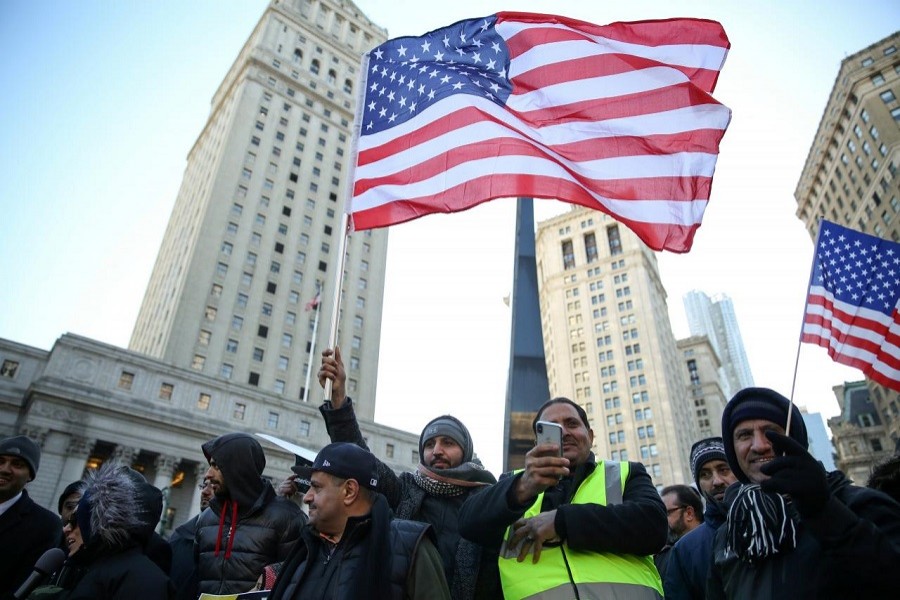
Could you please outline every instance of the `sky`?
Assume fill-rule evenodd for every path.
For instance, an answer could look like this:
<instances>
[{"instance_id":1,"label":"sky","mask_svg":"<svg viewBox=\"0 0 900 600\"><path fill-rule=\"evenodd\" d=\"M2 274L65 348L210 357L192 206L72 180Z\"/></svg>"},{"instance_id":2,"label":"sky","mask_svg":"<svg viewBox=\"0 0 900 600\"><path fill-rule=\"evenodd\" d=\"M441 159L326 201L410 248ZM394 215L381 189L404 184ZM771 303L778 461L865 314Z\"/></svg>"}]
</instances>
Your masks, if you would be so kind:
<instances>
[{"instance_id":1,"label":"sky","mask_svg":"<svg viewBox=\"0 0 900 600\"><path fill-rule=\"evenodd\" d=\"M0 305L0 337L47 350L67 331L126 348L184 170L187 154L207 120L212 96L267 5L267 0L195 0L43 2L8 0L0 3L0 61L0 160L8 169L0 179L0 257L4 266ZM889 0L794 2L706 2L682 0L613 2L568 0L516 2L458 0L446 3L358 0L357 7L392 36L418 35L454 22L506 10L554 13L598 23L676 17L712 18L722 23L732 44L714 96L734 112L722 143L709 206L689 254L659 253L659 264L676 338L689 335L681 297L693 288L732 297L756 384L790 395L813 244L795 213L794 191L842 59L894 32L900 22L900 3ZM462 419L473 433L475 448L489 469L500 472L511 314L503 299L512 289L515 200L498 200L460 214L430 216L390 229L375 420L416 433L435 415L449 412ZM802 345L794 401L827 417L840 413L831 387L863 378L860 371L834 364L821 347ZM569 209L567 204L541 200L534 203L538 222Z\"/></svg>"}]
</instances>

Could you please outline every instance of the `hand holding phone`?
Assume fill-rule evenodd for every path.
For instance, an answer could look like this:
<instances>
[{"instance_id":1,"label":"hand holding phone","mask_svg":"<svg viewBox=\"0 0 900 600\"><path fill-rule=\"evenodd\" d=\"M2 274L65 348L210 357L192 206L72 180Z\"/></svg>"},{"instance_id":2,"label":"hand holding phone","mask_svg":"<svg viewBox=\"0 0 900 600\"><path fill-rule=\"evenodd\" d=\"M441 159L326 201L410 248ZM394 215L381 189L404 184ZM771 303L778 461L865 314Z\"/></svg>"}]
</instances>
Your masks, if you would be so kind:
<instances>
[{"instance_id":1,"label":"hand holding phone","mask_svg":"<svg viewBox=\"0 0 900 600\"><path fill-rule=\"evenodd\" d=\"M544 421L538 421L535 426L536 434L536 445L547 444L553 444L557 446L558 450L558 456L562 456L562 427L555 423Z\"/></svg>"}]
</instances>

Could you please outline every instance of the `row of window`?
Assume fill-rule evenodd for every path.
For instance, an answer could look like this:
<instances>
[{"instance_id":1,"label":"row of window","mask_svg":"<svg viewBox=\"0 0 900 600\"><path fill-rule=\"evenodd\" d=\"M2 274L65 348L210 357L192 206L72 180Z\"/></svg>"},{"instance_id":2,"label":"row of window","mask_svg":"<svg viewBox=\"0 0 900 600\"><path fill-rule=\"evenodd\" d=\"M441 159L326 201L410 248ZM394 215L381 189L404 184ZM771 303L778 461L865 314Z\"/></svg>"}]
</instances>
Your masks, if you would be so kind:
<instances>
[{"instance_id":1,"label":"row of window","mask_svg":"<svg viewBox=\"0 0 900 600\"><path fill-rule=\"evenodd\" d=\"M597 261L599 257L595 233L590 232L583 235L583 239L586 263L589 264ZM621 254L622 250L621 240L617 224L606 227L607 240L610 256ZM574 269L576 265L573 241L569 239L561 241L561 247L564 270Z\"/></svg>"}]
</instances>

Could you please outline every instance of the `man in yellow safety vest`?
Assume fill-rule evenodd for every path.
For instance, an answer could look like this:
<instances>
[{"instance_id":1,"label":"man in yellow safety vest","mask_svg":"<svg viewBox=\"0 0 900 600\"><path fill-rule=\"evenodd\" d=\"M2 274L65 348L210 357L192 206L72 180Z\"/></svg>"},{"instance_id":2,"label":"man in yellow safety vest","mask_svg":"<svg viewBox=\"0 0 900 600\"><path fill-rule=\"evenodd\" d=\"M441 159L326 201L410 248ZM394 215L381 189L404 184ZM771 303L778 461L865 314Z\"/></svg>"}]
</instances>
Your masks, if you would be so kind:
<instances>
[{"instance_id":1,"label":"man in yellow safety vest","mask_svg":"<svg viewBox=\"0 0 900 600\"><path fill-rule=\"evenodd\" d=\"M499 562L504 596L508 599L555 599L616 597L622 599L657 599L662 597L662 586L651 556L665 545L668 528L665 507L643 465L636 462L597 461L591 451L593 435L584 409L569 399L560 397L548 401L537 411L532 428L540 421L556 423L563 428L562 449L554 444L538 444L526 454L524 470L504 476L497 484L466 501L460 512L460 532L465 538L488 547L501 549Z\"/></svg>"}]
</instances>

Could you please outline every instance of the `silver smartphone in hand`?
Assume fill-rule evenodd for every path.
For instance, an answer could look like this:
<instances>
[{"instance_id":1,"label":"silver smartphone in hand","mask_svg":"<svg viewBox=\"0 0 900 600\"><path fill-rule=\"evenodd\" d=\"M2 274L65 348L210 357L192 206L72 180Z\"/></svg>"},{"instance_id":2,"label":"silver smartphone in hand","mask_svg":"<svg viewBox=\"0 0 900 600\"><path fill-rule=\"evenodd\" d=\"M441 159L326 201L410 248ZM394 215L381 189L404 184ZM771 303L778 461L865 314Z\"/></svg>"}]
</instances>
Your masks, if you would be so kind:
<instances>
[{"instance_id":1,"label":"silver smartphone in hand","mask_svg":"<svg viewBox=\"0 0 900 600\"><path fill-rule=\"evenodd\" d=\"M562 427L555 423L544 421L538 421L535 426L536 436L536 445L547 444L555 444L558 448L558 455L562 457Z\"/></svg>"}]
</instances>

